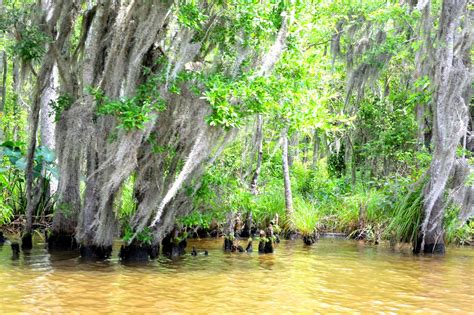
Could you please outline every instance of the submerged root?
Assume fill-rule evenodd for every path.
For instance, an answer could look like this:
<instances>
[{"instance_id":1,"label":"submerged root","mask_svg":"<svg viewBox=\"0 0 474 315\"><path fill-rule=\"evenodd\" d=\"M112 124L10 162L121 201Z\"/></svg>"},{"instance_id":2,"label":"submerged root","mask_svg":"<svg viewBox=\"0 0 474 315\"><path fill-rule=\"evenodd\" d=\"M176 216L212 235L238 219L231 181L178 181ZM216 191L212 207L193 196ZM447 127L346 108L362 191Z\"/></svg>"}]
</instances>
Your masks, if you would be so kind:
<instances>
[{"instance_id":1,"label":"submerged root","mask_svg":"<svg viewBox=\"0 0 474 315\"><path fill-rule=\"evenodd\" d=\"M158 245L146 245L132 244L130 245L122 245L120 251L119 255L120 259L124 262L134 262L147 261L150 259L156 259L159 253L159 249L160 249Z\"/></svg>"},{"instance_id":2,"label":"submerged root","mask_svg":"<svg viewBox=\"0 0 474 315\"><path fill-rule=\"evenodd\" d=\"M63 233L53 232L49 237L48 235L47 241L48 249L51 251L65 251L78 249L78 245L74 234Z\"/></svg>"},{"instance_id":3,"label":"submerged root","mask_svg":"<svg viewBox=\"0 0 474 315\"><path fill-rule=\"evenodd\" d=\"M82 259L87 260L102 260L106 259L110 257L112 253L112 246L105 246L85 245L81 245L80 250L80 254Z\"/></svg>"}]
</instances>

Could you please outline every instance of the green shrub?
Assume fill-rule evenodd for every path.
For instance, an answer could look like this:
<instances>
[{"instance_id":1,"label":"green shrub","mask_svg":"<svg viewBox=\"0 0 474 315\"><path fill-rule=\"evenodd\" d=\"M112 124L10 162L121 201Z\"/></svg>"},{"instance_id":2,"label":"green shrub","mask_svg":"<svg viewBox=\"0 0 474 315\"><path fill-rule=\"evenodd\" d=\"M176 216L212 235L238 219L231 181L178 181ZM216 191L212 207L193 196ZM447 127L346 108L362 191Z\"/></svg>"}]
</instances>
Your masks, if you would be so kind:
<instances>
[{"instance_id":1,"label":"green shrub","mask_svg":"<svg viewBox=\"0 0 474 315\"><path fill-rule=\"evenodd\" d=\"M5 204L3 199L0 195L0 225L6 224L10 223L13 218L13 213L12 209Z\"/></svg>"},{"instance_id":2,"label":"green shrub","mask_svg":"<svg viewBox=\"0 0 474 315\"><path fill-rule=\"evenodd\" d=\"M421 224L423 208L423 183L418 183L414 189L410 191L395 205L392 217L386 231L386 237L391 238L393 235L399 242L412 242L418 238L418 231Z\"/></svg>"},{"instance_id":3,"label":"green shrub","mask_svg":"<svg viewBox=\"0 0 474 315\"><path fill-rule=\"evenodd\" d=\"M462 245L469 245L474 244L474 223L471 219L468 223L459 221L459 217L460 207L451 205L446 210L443 223L445 230L445 243L452 243Z\"/></svg>"},{"instance_id":4,"label":"green shrub","mask_svg":"<svg viewBox=\"0 0 474 315\"><path fill-rule=\"evenodd\" d=\"M294 203L294 213L290 219L293 226L304 236L308 236L314 233L316 226L318 222L318 212L311 203L299 198L295 198Z\"/></svg>"}]
</instances>

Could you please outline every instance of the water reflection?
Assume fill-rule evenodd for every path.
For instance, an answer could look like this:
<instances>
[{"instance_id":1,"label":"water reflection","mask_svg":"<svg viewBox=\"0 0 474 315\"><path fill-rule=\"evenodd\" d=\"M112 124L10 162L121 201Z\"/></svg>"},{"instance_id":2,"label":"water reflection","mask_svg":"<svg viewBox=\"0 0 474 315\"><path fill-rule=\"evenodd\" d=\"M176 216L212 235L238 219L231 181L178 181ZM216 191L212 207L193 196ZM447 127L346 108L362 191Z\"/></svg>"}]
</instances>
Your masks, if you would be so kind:
<instances>
[{"instance_id":1,"label":"water reflection","mask_svg":"<svg viewBox=\"0 0 474 315\"><path fill-rule=\"evenodd\" d=\"M18 312L63 313L72 310L85 313L91 312L188 313L237 313L334 312L338 313L353 312L371 313L376 312L451 312L468 313L472 311L474 260L474 250L470 248L450 248L447 255L443 257L412 256L408 247L393 251L389 246L369 246L356 242L330 239L321 241L311 247L303 246L301 241L282 241L272 255L260 255L256 253L222 253L222 241L206 240L190 242L189 247L195 246L201 252L207 249L210 256L199 255L195 256L188 255L172 260L161 256L157 261L141 264L121 264L116 257L104 262L81 262L77 252L61 253L48 253L40 243L31 252L22 252L18 260L12 262L10 246L0 246L0 287L2 291L0 313ZM119 244L115 244L114 253L118 252Z\"/></svg>"}]
</instances>

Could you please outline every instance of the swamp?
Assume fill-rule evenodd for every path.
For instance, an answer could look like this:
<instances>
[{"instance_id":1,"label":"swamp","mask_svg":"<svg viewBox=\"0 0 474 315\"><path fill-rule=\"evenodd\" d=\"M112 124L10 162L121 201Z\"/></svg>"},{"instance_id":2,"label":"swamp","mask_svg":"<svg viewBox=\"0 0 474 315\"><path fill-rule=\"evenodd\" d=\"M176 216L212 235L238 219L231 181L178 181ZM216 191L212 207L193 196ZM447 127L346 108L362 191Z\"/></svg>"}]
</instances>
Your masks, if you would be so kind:
<instances>
[{"instance_id":1,"label":"swamp","mask_svg":"<svg viewBox=\"0 0 474 315\"><path fill-rule=\"evenodd\" d=\"M474 3L466 0L0 0L0 290L0 313L373 313L474 313L474 120L473 83Z\"/></svg>"}]
</instances>

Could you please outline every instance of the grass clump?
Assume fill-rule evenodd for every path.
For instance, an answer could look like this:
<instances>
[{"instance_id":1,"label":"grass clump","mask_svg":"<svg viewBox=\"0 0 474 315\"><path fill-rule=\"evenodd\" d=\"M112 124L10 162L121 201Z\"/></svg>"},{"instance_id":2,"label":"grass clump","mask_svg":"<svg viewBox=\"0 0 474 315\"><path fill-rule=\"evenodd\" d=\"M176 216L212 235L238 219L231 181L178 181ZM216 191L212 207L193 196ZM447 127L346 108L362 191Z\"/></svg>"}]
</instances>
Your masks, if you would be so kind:
<instances>
[{"instance_id":1,"label":"grass clump","mask_svg":"<svg viewBox=\"0 0 474 315\"><path fill-rule=\"evenodd\" d=\"M318 221L318 213L312 204L307 201L299 198L294 200L294 206L295 210L290 220L292 226L296 228L303 236L308 236L314 234Z\"/></svg>"},{"instance_id":2,"label":"grass clump","mask_svg":"<svg viewBox=\"0 0 474 315\"><path fill-rule=\"evenodd\" d=\"M418 234L422 219L423 203L423 189L424 185L422 183L418 183L413 190L409 191L395 206L393 211L393 215L386 230L386 234L389 238L393 237L400 242L412 242L418 238Z\"/></svg>"}]
</instances>

